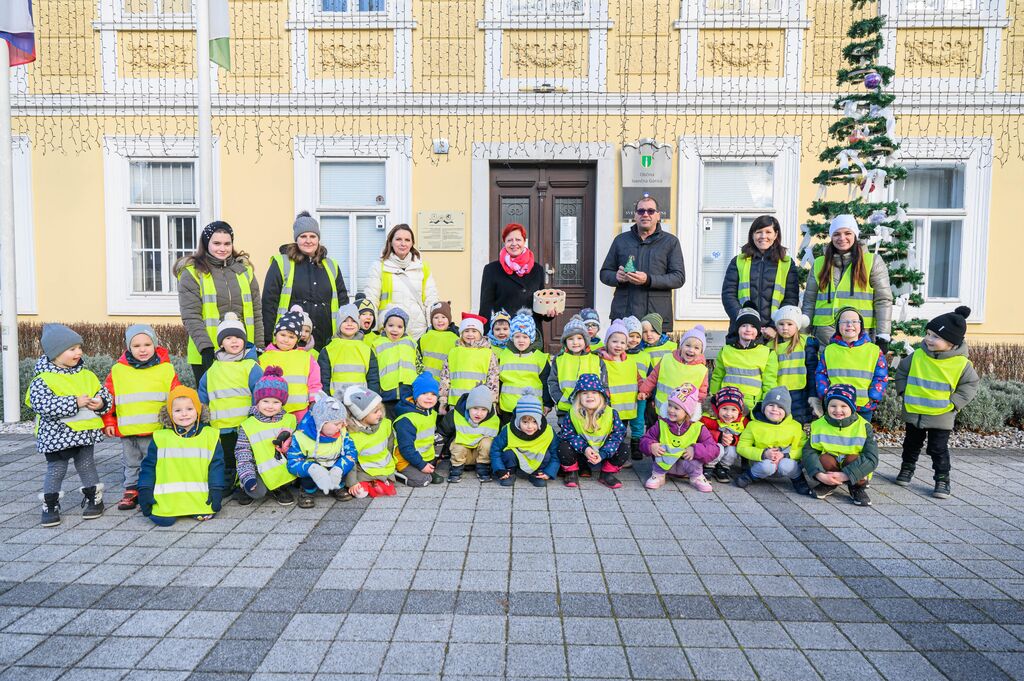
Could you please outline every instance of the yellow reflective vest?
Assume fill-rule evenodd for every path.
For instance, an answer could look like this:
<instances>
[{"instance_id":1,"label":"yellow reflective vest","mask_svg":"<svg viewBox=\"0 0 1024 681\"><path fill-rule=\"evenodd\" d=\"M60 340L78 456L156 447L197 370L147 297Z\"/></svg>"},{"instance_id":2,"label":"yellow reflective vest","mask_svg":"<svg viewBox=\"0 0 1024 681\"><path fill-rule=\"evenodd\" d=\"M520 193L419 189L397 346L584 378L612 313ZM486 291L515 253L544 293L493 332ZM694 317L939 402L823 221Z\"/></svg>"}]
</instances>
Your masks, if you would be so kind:
<instances>
[{"instance_id":1,"label":"yellow reflective vest","mask_svg":"<svg viewBox=\"0 0 1024 681\"><path fill-rule=\"evenodd\" d=\"M278 422L264 422L253 416L247 418L240 427L245 434L252 448L254 459L259 476L268 490L277 489L293 481L297 478L287 470L287 456L277 452L273 443L281 431L295 432L296 420L293 414L284 414Z\"/></svg>"},{"instance_id":2,"label":"yellow reflective vest","mask_svg":"<svg viewBox=\"0 0 1024 681\"><path fill-rule=\"evenodd\" d=\"M651 369L659 364L665 356L674 352L678 345L673 341L669 340L658 346L654 346L646 347L643 352L647 355Z\"/></svg>"},{"instance_id":3,"label":"yellow reflective vest","mask_svg":"<svg viewBox=\"0 0 1024 681\"><path fill-rule=\"evenodd\" d=\"M637 415L637 398L639 374L637 364L630 356L623 361L605 361L611 406L618 412L621 420L631 420Z\"/></svg>"},{"instance_id":4,"label":"yellow reflective vest","mask_svg":"<svg viewBox=\"0 0 1024 681\"><path fill-rule=\"evenodd\" d=\"M253 402L253 397L249 387L249 378L252 368L258 363L253 359L243 359L231 362L215 361L206 374L206 382L210 413L210 425L218 429L235 428L248 418Z\"/></svg>"},{"instance_id":5,"label":"yellow reflective vest","mask_svg":"<svg viewBox=\"0 0 1024 681\"><path fill-rule=\"evenodd\" d=\"M387 392L396 390L401 385L411 385L417 375L417 350L414 342L407 337L403 337L394 342L382 337L373 349L377 356L381 390Z\"/></svg>"},{"instance_id":6,"label":"yellow reflective vest","mask_svg":"<svg viewBox=\"0 0 1024 681\"><path fill-rule=\"evenodd\" d=\"M454 409L454 423L456 428L455 443L470 448L476 448L484 438L493 438L497 435L500 425L498 416L494 413L479 424L474 425L466 418L462 414L458 409Z\"/></svg>"},{"instance_id":7,"label":"yellow reflective vest","mask_svg":"<svg viewBox=\"0 0 1024 681\"><path fill-rule=\"evenodd\" d=\"M78 397L84 395L91 397L95 397L102 387L98 378L92 371L83 368L76 373L41 372L31 379L41 378L52 392L59 397ZM102 418L94 411L85 407L80 407L75 415L58 419L74 431L96 430L104 428ZM31 408L30 397L31 380L30 385L26 391L24 400L25 406ZM35 428L37 434L40 417L37 413L35 421Z\"/></svg>"},{"instance_id":8,"label":"yellow reflective vest","mask_svg":"<svg viewBox=\"0 0 1024 681\"><path fill-rule=\"evenodd\" d=\"M769 422L758 419L751 419L744 429L737 445L737 452L746 459L753 461L761 461L765 449L778 448L784 451L790 459L799 460L801 456L805 438L802 424L794 420L791 416L787 415L785 419L778 423Z\"/></svg>"},{"instance_id":9,"label":"yellow reflective vest","mask_svg":"<svg viewBox=\"0 0 1024 681\"><path fill-rule=\"evenodd\" d=\"M678 461L689 447L697 442L703 425L699 420L692 423L681 435L675 435L666 422L659 423L659 442L665 450L664 454L653 459L658 467L666 471L670 470Z\"/></svg>"},{"instance_id":10,"label":"yellow reflective vest","mask_svg":"<svg viewBox=\"0 0 1024 681\"><path fill-rule=\"evenodd\" d=\"M558 381L561 392L557 405L558 411L563 412L568 411L571 405L570 398L580 375L590 373L600 376L602 361L598 355L591 353L576 355L563 352L556 356L554 360L556 367Z\"/></svg>"},{"instance_id":11,"label":"yellow reflective vest","mask_svg":"<svg viewBox=\"0 0 1024 681\"><path fill-rule=\"evenodd\" d=\"M679 361L673 353L663 358L660 365L655 396L655 403L659 411L666 402L670 393L684 384L689 383L699 390L708 374L707 364L689 365Z\"/></svg>"},{"instance_id":12,"label":"yellow reflective vest","mask_svg":"<svg viewBox=\"0 0 1024 681\"><path fill-rule=\"evenodd\" d=\"M868 425L867 421L858 415L850 425L842 428L830 424L824 416L813 421L811 425L810 444L813 449L836 456L841 460L845 456L861 453L866 442Z\"/></svg>"},{"instance_id":13,"label":"yellow reflective vest","mask_svg":"<svg viewBox=\"0 0 1024 681\"><path fill-rule=\"evenodd\" d=\"M543 387L540 376L550 359L548 354L539 349L527 354L521 354L511 348L504 348L498 353L500 386L499 407L505 413L513 413L518 401L524 394L531 393L543 402Z\"/></svg>"},{"instance_id":14,"label":"yellow reflective vest","mask_svg":"<svg viewBox=\"0 0 1024 681\"><path fill-rule=\"evenodd\" d=\"M208 515L214 512L208 501L210 491L209 468L220 440L219 430L208 426L202 428L195 436L186 438L169 429L158 430L152 434L157 450L157 457L152 514L161 517L175 517L191 515Z\"/></svg>"},{"instance_id":15,"label":"yellow reflective vest","mask_svg":"<svg viewBox=\"0 0 1024 681\"><path fill-rule=\"evenodd\" d=\"M873 343L868 342L857 346L847 346L836 343L831 343L824 349L824 356L828 378L830 385L845 384L853 386L856 390L856 404L858 408L865 406L868 402L868 390L871 385L877 363L879 358L880 348Z\"/></svg>"},{"instance_id":16,"label":"yellow reflective vest","mask_svg":"<svg viewBox=\"0 0 1024 681\"><path fill-rule=\"evenodd\" d=\"M414 444L416 450L420 455L424 462L429 463L433 461L435 457L434 439L436 426L436 413L432 411L427 414L411 411L400 415L395 421L395 425L403 419L410 421L416 429ZM401 455L396 442L395 453L398 470L404 470L409 464Z\"/></svg>"},{"instance_id":17,"label":"yellow reflective vest","mask_svg":"<svg viewBox=\"0 0 1024 681\"><path fill-rule=\"evenodd\" d=\"M870 283L870 274L873 264L874 255L863 249L863 265L869 276L865 288L855 284L851 290L852 266L847 267L837 285L833 286L831 280L828 288L824 290L819 289L816 296L812 325L816 327L825 327L834 326L836 312L845 307L851 307L857 310L862 316L866 330L875 328L873 300L873 288ZM814 259L813 276L818 279L824 264L824 255Z\"/></svg>"},{"instance_id":18,"label":"yellow reflective vest","mask_svg":"<svg viewBox=\"0 0 1024 681\"><path fill-rule=\"evenodd\" d=\"M784 386L791 391L803 390L807 385L806 348L808 336L801 333L796 348L792 352L784 353L783 350L789 350L789 341L779 338L775 351L778 359L778 385Z\"/></svg>"},{"instance_id":19,"label":"yellow reflective vest","mask_svg":"<svg viewBox=\"0 0 1024 681\"><path fill-rule=\"evenodd\" d=\"M387 477L393 475L396 469L396 462L388 445L393 432L392 423L389 419L383 418L374 433L366 433L351 429L349 434L357 450L357 460L359 466L365 474L376 477Z\"/></svg>"},{"instance_id":20,"label":"yellow reflective vest","mask_svg":"<svg viewBox=\"0 0 1024 681\"><path fill-rule=\"evenodd\" d=\"M116 415L119 433L124 436L149 434L162 428L158 418L159 411L165 404L176 374L173 365L169 362L160 361L160 363L143 369L137 369L120 362L115 363L111 369Z\"/></svg>"},{"instance_id":21,"label":"yellow reflective vest","mask_svg":"<svg viewBox=\"0 0 1024 681\"><path fill-rule=\"evenodd\" d=\"M439 331L431 328L422 335L419 340L419 346L423 369L431 374L434 378L439 380L444 363L448 359L449 353L455 346L458 340L458 336L450 331Z\"/></svg>"},{"instance_id":22,"label":"yellow reflective vest","mask_svg":"<svg viewBox=\"0 0 1024 681\"><path fill-rule=\"evenodd\" d=\"M278 303L275 322L279 321L282 315L290 309L295 270L293 261L282 253L272 256L272 264L277 266L281 274L282 286ZM331 313L332 335L336 334L338 322L337 317L339 306L336 283L339 267L333 259L325 257L322 262L329 279L331 291Z\"/></svg>"},{"instance_id":23,"label":"yellow reflective vest","mask_svg":"<svg viewBox=\"0 0 1024 681\"><path fill-rule=\"evenodd\" d=\"M783 304L787 279L792 260L788 255L778 262L772 295L771 313L775 313ZM740 254L736 259L738 278L737 297L741 306L751 299L750 292L750 275L752 259Z\"/></svg>"},{"instance_id":24,"label":"yellow reflective vest","mask_svg":"<svg viewBox=\"0 0 1024 681\"><path fill-rule=\"evenodd\" d=\"M904 405L907 412L912 414L933 415L945 414L955 409L950 397L955 391L965 368L970 361L966 356L958 355L938 360L928 355L922 350L918 350L908 359L911 363L904 394Z\"/></svg>"},{"instance_id":25,"label":"yellow reflective vest","mask_svg":"<svg viewBox=\"0 0 1024 681\"><path fill-rule=\"evenodd\" d=\"M284 379L288 385L288 399L284 407L285 411L292 413L304 410L309 407L310 399L308 385L310 366L310 356L308 352L302 350L295 349L287 351L275 350L269 350L261 355L259 362L264 371L268 366L279 366L282 370Z\"/></svg>"},{"instance_id":26,"label":"yellow reflective vest","mask_svg":"<svg viewBox=\"0 0 1024 681\"><path fill-rule=\"evenodd\" d=\"M571 409L570 418L577 434L582 436L595 451L600 449L611 433L614 425L614 410L606 407L599 416L594 430L587 430L586 425L586 419L580 414L578 409Z\"/></svg>"},{"instance_id":27,"label":"yellow reflective vest","mask_svg":"<svg viewBox=\"0 0 1024 681\"><path fill-rule=\"evenodd\" d=\"M747 406L751 409L760 399L766 388L774 387L775 377L765 375L765 370L772 352L767 346L760 345L745 349L740 349L727 344L719 353L716 361L722 364L725 372L720 387L729 386L735 387L743 393ZM769 385L764 384L767 378Z\"/></svg>"},{"instance_id":28,"label":"yellow reflective vest","mask_svg":"<svg viewBox=\"0 0 1024 681\"><path fill-rule=\"evenodd\" d=\"M179 273L178 280L187 273L197 282L201 300L201 312L207 333L214 348L218 346L216 339L218 326L221 322L216 286L211 274L207 272L200 275L193 265L189 265ZM250 288L254 277L253 267L247 265L244 271L236 274L237 282L242 296L242 320L245 327L247 342L255 343L254 307ZM188 337L187 360L190 364L202 364L202 357L192 338Z\"/></svg>"},{"instance_id":29,"label":"yellow reflective vest","mask_svg":"<svg viewBox=\"0 0 1024 681\"><path fill-rule=\"evenodd\" d=\"M468 347L455 345L448 355L449 381L448 403L454 405L461 396L469 392L478 385L485 384L489 373L491 358L495 355L490 347Z\"/></svg>"},{"instance_id":30,"label":"yellow reflective vest","mask_svg":"<svg viewBox=\"0 0 1024 681\"><path fill-rule=\"evenodd\" d=\"M329 385L329 394L334 395L349 386L354 385L366 387L366 376L369 369L372 351L371 346L359 339L350 339L335 337L322 351L327 353L331 368L331 374L328 381L323 381L325 377L321 376L321 382Z\"/></svg>"},{"instance_id":31,"label":"yellow reflective vest","mask_svg":"<svg viewBox=\"0 0 1024 681\"><path fill-rule=\"evenodd\" d=\"M508 444L507 448L515 454L519 467L524 473L531 474L537 471L543 463L554 436L553 428L548 427L537 437L531 440L524 440L515 435L510 426L505 426L508 438Z\"/></svg>"}]
</instances>

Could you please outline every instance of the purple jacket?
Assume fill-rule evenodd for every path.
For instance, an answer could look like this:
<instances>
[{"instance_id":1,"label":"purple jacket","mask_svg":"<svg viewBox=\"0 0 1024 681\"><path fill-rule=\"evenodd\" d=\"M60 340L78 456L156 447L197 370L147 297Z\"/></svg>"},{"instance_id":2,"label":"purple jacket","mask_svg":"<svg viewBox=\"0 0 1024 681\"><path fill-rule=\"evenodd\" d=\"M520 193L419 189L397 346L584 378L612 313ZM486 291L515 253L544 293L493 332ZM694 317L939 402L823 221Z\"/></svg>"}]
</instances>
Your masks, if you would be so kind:
<instances>
[{"instance_id":1,"label":"purple jacket","mask_svg":"<svg viewBox=\"0 0 1024 681\"><path fill-rule=\"evenodd\" d=\"M646 432L640 441L640 451L647 456L652 456L650 449L652 445L659 443L660 439L660 429L663 423L675 435L679 435L689 428L690 423L682 424L672 423L660 417ZM702 426L697 442L693 445L694 451L694 459L704 464L708 464L716 458L720 452L719 446L710 432L706 427Z\"/></svg>"}]
</instances>

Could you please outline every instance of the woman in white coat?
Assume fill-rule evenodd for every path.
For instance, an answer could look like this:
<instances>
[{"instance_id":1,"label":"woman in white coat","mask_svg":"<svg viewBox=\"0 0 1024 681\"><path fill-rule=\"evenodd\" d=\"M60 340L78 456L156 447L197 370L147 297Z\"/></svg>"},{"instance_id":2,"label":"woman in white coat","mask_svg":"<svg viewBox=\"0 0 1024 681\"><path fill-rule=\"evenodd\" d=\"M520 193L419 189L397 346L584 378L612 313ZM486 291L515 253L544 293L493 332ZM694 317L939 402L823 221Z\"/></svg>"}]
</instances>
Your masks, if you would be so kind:
<instances>
[{"instance_id":1,"label":"woman in white coat","mask_svg":"<svg viewBox=\"0 0 1024 681\"><path fill-rule=\"evenodd\" d=\"M378 310L377 319L382 319L382 313L389 307L397 305L409 314L407 333L414 341L430 328L429 311L438 300L437 289L430 267L423 262L421 255L415 247L413 229L407 224L397 224L389 232L380 261L372 265L364 292L365 296Z\"/></svg>"}]
</instances>

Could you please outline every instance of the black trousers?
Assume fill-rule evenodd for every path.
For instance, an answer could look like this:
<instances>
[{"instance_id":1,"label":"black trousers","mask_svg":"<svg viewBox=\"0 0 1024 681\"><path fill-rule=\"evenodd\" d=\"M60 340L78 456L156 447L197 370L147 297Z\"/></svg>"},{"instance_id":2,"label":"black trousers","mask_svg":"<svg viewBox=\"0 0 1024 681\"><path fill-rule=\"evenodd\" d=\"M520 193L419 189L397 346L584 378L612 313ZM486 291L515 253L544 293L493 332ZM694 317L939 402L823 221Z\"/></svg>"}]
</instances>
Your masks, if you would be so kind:
<instances>
[{"instance_id":1,"label":"black trousers","mask_svg":"<svg viewBox=\"0 0 1024 681\"><path fill-rule=\"evenodd\" d=\"M567 467L578 463L580 468L588 467L592 466L583 452L578 452L570 446L566 440L561 440L559 444L559 456L561 465ZM613 456L608 459L612 465L620 468L629 458L630 452L627 440L624 438L618 449Z\"/></svg>"},{"instance_id":2,"label":"black trousers","mask_svg":"<svg viewBox=\"0 0 1024 681\"><path fill-rule=\"evenodd\" d=\"M903 467L914 469L924 444L927 439L927 454L931 457L935 480L948 479L951 466L949 454L948 441L951 434L951 430L931 429L922 429L907 422L902 452Z\"/></svg>"},{"instance_id":3,"label":"black trousers","mask_svg":"<svg viewBox=\"0 0 1024 681\"><path fill-rule=\"evenodd\" d=\"M223 488L225 496L229 495L235 486L237 474L237 468L235 454L235 449L238 437L237 429L226 432L222 432L220 438L224 459L224 484Z\"/></svg>"}]
</instances>

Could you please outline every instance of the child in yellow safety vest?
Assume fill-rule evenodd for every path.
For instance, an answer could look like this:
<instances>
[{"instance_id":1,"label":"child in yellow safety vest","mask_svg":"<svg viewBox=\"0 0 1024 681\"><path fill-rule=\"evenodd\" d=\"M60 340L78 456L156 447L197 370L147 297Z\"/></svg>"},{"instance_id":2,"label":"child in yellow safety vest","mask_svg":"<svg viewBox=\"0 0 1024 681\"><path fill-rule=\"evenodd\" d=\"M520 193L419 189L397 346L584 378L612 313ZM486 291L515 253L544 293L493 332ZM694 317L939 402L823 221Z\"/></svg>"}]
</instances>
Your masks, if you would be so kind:
<instances>
[{"instance_id":1,"label":"child in yellow safety vest","mask_svg":"<svg viewBox=\"0 0 1024 681\"><path fill-rule=\"evenodd\" d=\"M113 398L94 373L84 367L81 336L63 324L44 324L40 341L44 354L37 360L25 399L26 404L36 413L37 451L45 457L47 465L43 486L44 507L41 520L43 527L57 526L61 523L59 502L63 493L61 487L68 468L68 462L73 460L82 485L84 519L97 519L103 512L102 489L94 460L94 445L102 439L102 416L113 407Z\"/></svg>"},{"instance_id":2,"label":"child in yellow safety vest","mask_svg":"<svg viewBox=\"0 0 1024 681\"><path fill-rule=\"evenodd\" d=\"M816 398L809 399L811 408L816 417L822 415L823 409L822 401L831 384L845 384L853 386L856 391L856 409L859 415L870 422L874 412L883 396L888 378L888 365L884 354L877 344L872 342L865 328L862 314L852 307L844 307L838 312L835 323L837 330L830 343L819 353L815 375Z\"/></svg>"},{"instance_id":3,"label":"child in yellow safety vest","mask_svg":"<svg viewBox=\"0 0 1024 681\"><path fill-rule=\"evenodd\" d=\"M492 481L490 458L492 443L499 430L500 423L494 408L493 397L485 385L478 385L460 398L444 417L440 424L440 430L450 444L451 460L448 478L449 483L459 483L466 465L474 464L478 479L482 483Z\"/></svg>"},{"instance_id":4,"label":"child in yellow safety vest","mask_svg":"<svg viewBox=\"0 0 1024 681\"><path fill-rule=\"evenodd\" d=\"M711 434L701 421L691 416L696 410L699 414L699 403L696 385L685 383L670 392L662 408L660 418L646 433L640 443L642 453L652 458L652 473L645 483L646 489L657 489L663 486L668 475L688 478L691 485L700 492L710 493L713 489L704 475L704 467L718 455L718 448Z\"/></svg>"},{"instance_id":5,"label":"child in yellow safety vest","mask_svg":"<svg viewBox=\"0 0 1024 681\"><path fill-rule=\"evenodd\" d=\"M733 386L726 386L712 396L710 402L711 414L703 416L701 420L708 429L718 447L718 454L710 463L705 472L705 476L713 476L717 482L727 483L732 480L730 469L738 458L737 447L741 435L749 421L747 416L748 412L742 392Z\"/></svg>"},{"instance_id":6,"label":"child in yellow safety vest","mask_svg":"<svg viewBox=\"0 0 1024 681\"><path fill-rule=\"evenodd\" d=\"M530 310L523 308L516 313L510 324L511 341L508 346L498 353L500 388L498 411L499 419L503 425L507 425L512 419L518 401L526 394L533 394L542 400L543 407L549 409L554 406L554 402L548 392L547 383L550 371L550 356L543 350L536 347L537 333L535 321Z\"/></svg>"},{"instance_id":7,"label":"child in yellow safety vest","mask_svg":"<svg viewBox=\"0 0 1024 681\"><path fill-rule=\"evenodd\" d=\"M491 466L493 475L503 487L513 486L517 475L524 475L534 487L546 487L548 480L554 480L561 465L558 451L559 439L544 417L541 401L533 393L521 396L515 407L514 421L502 427L491 446Z\"/></svg>"},{"instance_id":8,"label":"child in yellow safety vest","mask_svg":"<svg viewBox=\"0 0 1024 681\"><path fill-rule=\"evenodd\" d=\"M511 333L510 328L511 316L506 310L502 309L492 313L489 324L489 329L487 337L495 354L509 345Z\"/></svg>"},{"instance_id":9,"label":"child in yellow safety vest","mask_svg":"<svg viewBox=\"0 0 1024 681\"><path fill-rule=\"evenodd\" d=\"M644 351L643 342L643 324L636 316L628 316L622 320L627 330L627 355L636 362L639 374L642 378L647 376L651 368L649 355ZM631 450L631 457L633 461L641 460L642 456L639 449L639 443L645 432L645 421L647 401L639 399L638 393L637 412L635 417L629 421L628 427L630 436Z\"/></svg>"},{"instance_id":10,"label":"child in yellow safety vest","mask_svg":"<svg viewBox=\"0 0 1024 681\"><path fill-rule=\"evenodd\" d=\"M380 341L381 336L377 331L376 307L370 301L366 300L364 294L361 292L356 295L355 302L358 309L358 319L360 327L363 333L363 341L372 347Z\"/></svg>"},{"instance_id":11,"label":"child in yellow safety vest","mask_svg":"<svg viewBox=\"0 0 1024 681\"><path fill-rule=\"evenodd\" d=\"M605 343L601 340L600 331L601 323L600 316L596 309L592 308L584 308L579 311L579 316L582 320L587 330L589 344L592 352L596 352L604 347Z\"/></svg>"},{"instance_id":12,"label":"child in yellow safety vest","mask_svg":"<svg viewBox=\"0 0 1024 681\"><path fill-rule=\"evenodd\" d=\"M395 441L392 421L386 418L380 394L359 386L349 386L344 393L344 403L348 413L348 431L357 451L357 465L346 475L345 484L352 495L358 492L354 487L361 486L370 497L393 496L397 493L395 486L396 461L393 454Z\"/></svg>"},{"instance_id":13,"label":"child in yellow safety vest","mask_svg":"<svg viewBox=\"0 0 1024 681\"><path fill-rule=\"evenodd\" d=\"M763 400L755 409L739 440L737 451L749 464L749 468L737 477L736 485L743 489L754 481L765 479L777 474L791 480L794 490L801 496L808 496L811 490L804 477L800 463L805 437L803 426L791 417L792 404L788 389L783 386L776 386L770 390Z\"/></svg>"},{"instance_id":14,"label":"child in yellow safety vest","mask_svg":"<svg viewBox=\"0 0 1024 681\"><path fill-rule=\"evenodd\" d=\"M163 427L158 417L170 390L180 384L167 350L159 345L155 331L149 325L137 324L129 327L125 335L127 349L113 366L104 384L114 400L114 408L103 416L104 434L109 437L120 437L124 487L124 494L118 505L118 510L134 510L138 504L138 483L140 466L152 442L152 433Z\"/></svg>"},{"instance_id":15,"label":"child in yellow safety vest","mask_svg":"<svg viewBox=\"0 0 1024 681\"><path fill-rule=\"evenodd\" d=\"M435 436L437 421L436 407L438 399L439 385L429 373L423 372L412 383L412 394L399 402L397 407L398 417L394 420L396 469L396 477L410 487L422 487L432 484L440 484L446 480L436 470Z\"/></svg>"},{"instance_id":16,"label":"child in yellow safety vest","mask_svg":"<svg viewBox=\"0 0 1024 681\"><path fill-rule=\"evenodd\" d=\"M812 493L817 499L824 499L831 495L839 485L846 483L854 505L871 506L871 500L867 493L868 482L878 463L878 450L871 425L856 412L856 388L845 384L835 384L830 386L825 396L825 414L811 424L810 436L803 448L802 465L808 476L818 482Z\"/></svg>"},{"instance_id":17,"label":"child in yellow safety vest","mask_svg":"<svg viewBox=\"0 0 1024 681\"><path fill-rule=\"evenodd\" d=\"M662 356L660 363L652 367L649 374L639 384L639 396L644 399L652 399L657 414L662 414L669 394L684 383L696 386L696 402L688 401L694 410L690 415L690 420L698 420L700 416L700 405L707 396L709 383L708 372L704 351L706 343L705 328L701 325L697 325L683 334L678 346L670 353Z\"/></svg>"},{"instance_id":18,"label":"child in yellow safety vest","mask_svg":"<svg viewBox=\"0 0 1024 681\"><path fill-rule=\"evenodd\" d=\"M288 400L284 407L285 411L294 415L297 421L301 422L315 398L322 390L320 370L315 358L299 346L299 339L304 314L300 306L294 304L290 310L282 315L275 326L273 343L268 344L265 352L260 356L259 362L262 369L272 365L281 367L289 389Z\"/></svg>"},{"instance_id":19,"label":"child in yellow safety vest","mask_svg":"<svg viewBox=\"0 0 1024 681\"><path fill-rule=\"evenodd\" d=\"M747 410L751 411L777 383L777 357L773 351L763 343L761 335L762 319L752 302L748 301L741 308L733 324L735 339L723 347L717 355L709 386L710 393L716 393L724 386L737 387L743 394Z\"/></svg>"},{"instance_id":20,"label":"child in yellow safety vest","mask_svg":"<svg viewBox=\"0 0 1024 681\"><path fill-rule=\"evenodd\" d=\"M441 371L450 351L455 345L459 337L458 333L452 326L452 316L450 303L446 301L437 301L430 310L430 321L431 327L419 338L418 347L422 360L423 370L432 374L436 379L440 379Z\"/></svg>"},{"instance_id":21,"label":"child in yellow safety vest","mask_svg":"<svg viewBox=\"0 0 1024 681\"><path fill-rule=\"evenodd\" d=\"M932 459L934 482L933 496L941 499L950 497L950 462L948 441L957 414L975 398L981 381L968 356L968 350L965 338L969 308L960 305L952 312L940 315L928 322L925 335L919 348L900 362L897 368L896 389L903 398L903 416L906 426L901 469L895 481L896 485L907 486L911 482L922 447L927 439L927 453Z\"/></svg>"},{"instance_id":22,"label":"child in yellow safety vest","mask_svg":"<svg viewBox=\"0 0 1024 681\"><path fill-rule=\"evenodd\" d=\"M459 339L449 353L442 367L439 382L439 412L442 416L464 395L479 384L485 385L492 395L492 401L497 401L499 394L499 363L496 355L484 333L485 318L475 314L463 313L459 329Z\"/></svg>"},{"instance_id":23,"label":"child in yellow safety vest","mask_svg":"<svg viewBox=\"0 0 1024 681\"><path fill-rule=\"evenodd\" d=\"M638 393L638 383L642 377L634 357L627 354L628 342L628 332L622 320L613 320L606 331L604 342L597 353L604 363L607 372L608 388L611 400L611 406L618 412L620 419L627 424L637 415ZM638 442L631 442L631 448L638 448ZM632 465L627 461L626 466Z\"/></svg>"},{"instance_id":24,"label":"child in yellow safety vest","mask_svg":"<svg viewBox=\"0 0 1024 681\"><path fill-rule=\"evenodd\" d=\"M368 388L376 392L380 390L377 357L369 344L365 343L359 324L359 313L355 304L348 304L339 308L337 316L337 335L319 352L318 363L322 383L328 388L324 391L338 398L349 386L356 385Z\"/></svg>"},{"instance_id":25,"label":"child in yellow safety vest","mask_svg":"<svg viewBox=\"0 0 1024 681\"><path fill-rule=\"evenodd\" d=\"M641 318L643 348L649 358L651 367L657 366L665 355L669 354L675 350L677 344L671 340L668 334L663 332L664 321L659 313L650 313Z\"/></svg>"},{"instance_id":26,"label":"child in yellow safety vest","mask_svg":"<svg viewBox=\"0 0 1024 681\"><path fill-rule=\"evenodd\" d=\"M236 482L236 459L235 452L240 426L249 416L253 401L253 392L264 371L259 364L255 345L246 340L245 329L235 314L229 311L217 329L216 339L219 346L213 363L200 380L198 390L201 403L210 408L210 425L219 430L224 457L225 493L230 494ZM240 493L240 501L249 498Z\"/></svg>"},{"instance_id":27,"label":"child in yellow safety vest","mask_svg":"<svg viewBox=\"0 0 1024 681\"><path fill-rule=\"evenodd\" d=\"M190 388L180 385L171 389L158 415L163 427L154 432L147 454L141 465L138 487L140 505L143 515L159 526L172 526L179 517L190 516L202 521L212 518L221 508L224 485L224 465L219 430L208 425L210 410L199 402L198 394Z\"/></svg>"},{"instance_id":28,"label":"child in yellow safety vest","mask_svg":"<svg viewBox=\"0 0 1024 681\"><path fill-rule=\"evenodd\" d=\"M600 482L611 489L621 488L621 483L615 475L630 456L625 440L625 427L615 410L611 408L606 386L596 374L587 373L579 377L571 397L571 411L560 418L560 437L559 454L564 475L564 484L568 487L578 487L580 477L591 477L591 466L601 465Z\"/></svg>"},{"instance_id":29,"label":"child in yellow safety vest","mask_svg":"<svg viewBox=\"0 0 1024 681\"><path fill-rule=\"evenodd\" d=\"M349 501L354 498L366 496L366 492L358 487L354 495L344 485L345 478L355 465L357 457L355 445L347 433L347 413L341 401L320 392L292 435L287 457L287 470L299 479L299 508L312 508L315 504L315 496L318 490L341 501Z\"/></svg>"},{"instance_id":30,"label":"child in yellow safety vest","mask_svg":"<svg viewBox=\"0 0 1024 681\"><path fill-rule=\"evenodd\" d=\"M283 408L288 396L288 387L280 367L268 366L253 390L253 406L250 410L250 416L240 425L235 450L238 482L240 491L236 498L240 505L246 505L269 494L280 506L292 506L296 501L289 488L296 477L288 471L286 458L296 424L294 415L286 413Z\"/></svg>"},{"instance_id":31,"label":"child in yellow safety vest","mask_svg":"<svg viewBox=\"0 0 1024 681\"><path fill-rule=\"evenodd\" d=\"M810 326L810 319L796 306L789 305L778 308L772 315L772 320L776 333L770 344L776 355L778 367L777 375L778 385L784 386L789 390L792 401L792 418L801 424L808 424L813 419L808 401L813 391L812 386L817 359L817 343L811 343L808 335L801 332Z\"/></svg>"},{"instance_id":32,"label":"child in yellow safety vest","mask_svg":"<svg viewBox=\"0 0 1024 681\"><path fill-rule=\"evenodd\" d=\"M607 386L608 375L606 365L599 355L591 351L587 329L580 317L574 316L563 327L561 337L561 349L551 362L551 368L547 381L548 392L557 405L557 411L560 416L569 413L571 406L571 397L575 389L577 381L582 374L594 374L598 376L603 386Z\"/></svg>"},{"instance_id":33,"label":"child in yellow safety vest","mask_svg":"<svg viewBox=\"0 0 1024 681\"><path fill-rule=\"evenodd\" d=\"M377 358L380 381L380 392L387 416L393 419L396 415L396 406L408 393L412 384L420 370L420 360L415 342L407 336L409 316L402 308L394 306L387 309L383 314L384 334L373 347L373 351Z\"/></svg>"}]
</instances>

